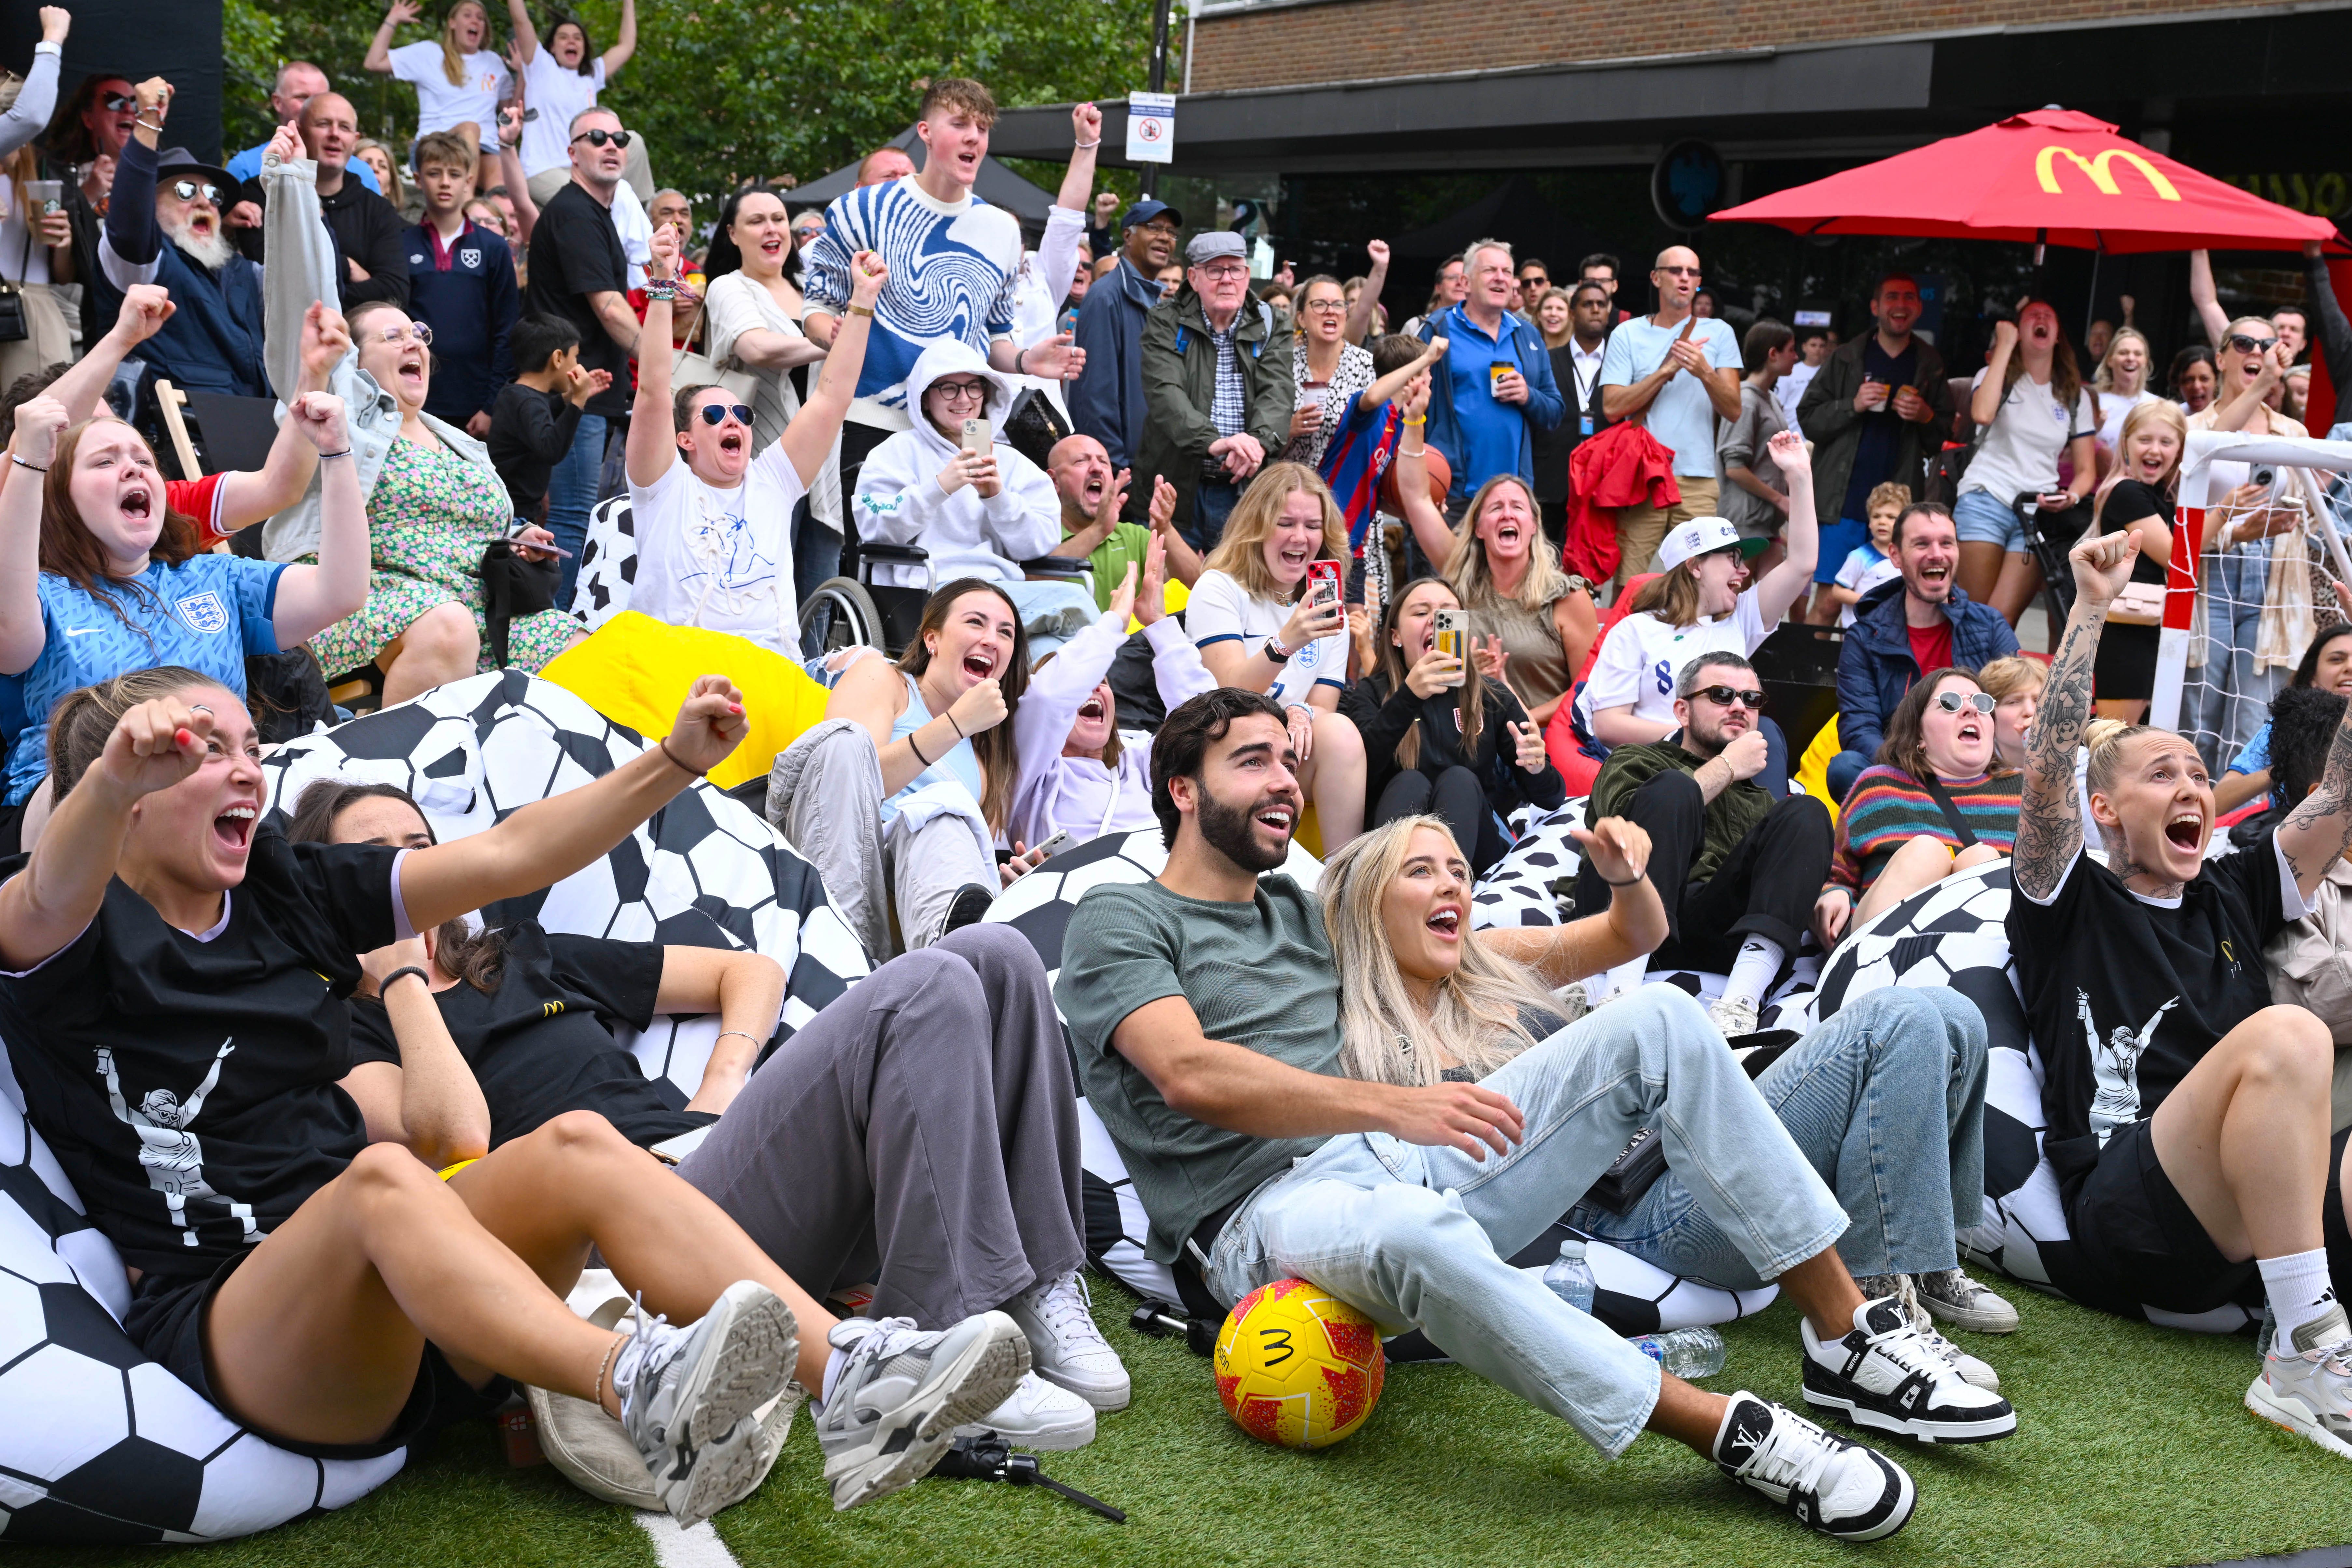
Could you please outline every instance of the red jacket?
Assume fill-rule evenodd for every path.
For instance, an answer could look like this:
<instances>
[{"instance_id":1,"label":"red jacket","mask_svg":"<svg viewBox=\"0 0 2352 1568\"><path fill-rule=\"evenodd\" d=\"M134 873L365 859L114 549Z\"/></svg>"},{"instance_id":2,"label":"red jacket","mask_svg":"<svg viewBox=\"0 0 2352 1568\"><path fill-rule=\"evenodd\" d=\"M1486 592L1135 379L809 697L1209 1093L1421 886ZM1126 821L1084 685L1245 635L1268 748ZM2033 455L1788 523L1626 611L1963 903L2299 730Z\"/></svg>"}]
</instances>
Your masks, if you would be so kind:
<instances>
[{"instance_id":1,"label":"red jacket","mask_svg":"<svg viewBox=\"0 0 2352 1568\"><path fill-rule=\"evenodd\" d=\"M1578 446L1570 460L1570 495L1564 553L1569 570L1601 583L1616 572L1620 558L1614 514L1619 508L1640 506L1669 507L1682 500L1672 468L1674 454L1638 423L1628 421L1612 426Z\"/></svg>"}]
</instances>

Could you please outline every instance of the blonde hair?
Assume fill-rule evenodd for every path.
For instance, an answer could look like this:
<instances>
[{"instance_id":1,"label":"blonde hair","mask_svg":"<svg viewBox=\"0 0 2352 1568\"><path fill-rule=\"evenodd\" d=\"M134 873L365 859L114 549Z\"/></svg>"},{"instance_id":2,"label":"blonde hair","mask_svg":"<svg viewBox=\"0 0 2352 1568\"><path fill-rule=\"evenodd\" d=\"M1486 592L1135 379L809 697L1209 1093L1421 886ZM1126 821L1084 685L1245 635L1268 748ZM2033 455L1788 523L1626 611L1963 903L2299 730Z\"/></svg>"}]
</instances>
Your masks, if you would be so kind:
<instances>
[{"instance_id":1,"label":"blonde hair","mask_svg":"<svg viewBox=\"0 0 2352 1568\"><path fill-rule=\"evenodd\" d=\"M2047 671L2040 663L2019 655L2011 655L1990 661L1977 674L1977 681L1981 690L2000 700L2029 688L2038 689L2047 686Z\"/></svg>"},{"instance_id":2,"label":"blonde hair","mask_svg":"<svg viewBox=\"0 0 2352 1568\"><path fill-rule=\"evenodd\" d=\"M2127 414L2119 430L2116 447L2117 460L2106 478L2100 483L2095 498L2092 528L2098 530L2105 503L2112 490L2129 475L2124 458L2133 437L2149 424L2162 424L2172 429L2179 443L2172 464L2161 483L2160 492L2169 500L2177 485L2188 435L2187 417L2180 406L2168 399L2159 398L2139 404Z\"/></svg>"},{"instance_id":3,"label":"blonde hair","mask_svg":"<svg viewBox=\"0 0 2352 1568\"><path fill-rule=\"evenodd\" d=\"M406 199L405 186L399 174L400 163L389 147L376 139L362 137L354 142L352 155L355 160L362 153L373 150L383 153L390 174L388 186L380 194L397 209L404 205ZM431 133L437 137L456 134L447 132Z\"/></svg>"},{"instance_id":4,"label":"blonde hair","mask_svg":"<svg viewBox=\"0 0 2352 1568\"><path fill-rule=\"evenodd\" d=\"M1884 506L1895 507L1898 516L1912 504L1914 498L1908 484L1894 481L1884 481L1877 485L1867 494L1864 510L1865 517Z\"/></svg>"},{"instance_id":5,"label":"blonde hair","mask_svg":"<svg viewBox=\"0 0 2352 1568\"><path fill-rule=\"evenodd\" d=\"M451 86L462 89L467 85L464 63L465 57L454 42L454 25L456 13L467 5L473 5L483 11L486 46L489 45L489 15L486 0L454 0L445 13L439 41L442 53L445 78Z\"/></svg>"},{"instance_id":6,"label":"blonde hair","mask_svg":"<svg viewBox=\"0 0 2352 1568\"><path fill-rule=\"evenodd\" d=\"M1527 968L1486 948L1473 931L1464 929L1459 965L1436 985L1426 1014L1412 1000L1386 933L1381 906L1387 889L1402 871L1414 834L1427 827L1453 838L1443 818L1421 814L1401 818L1352 839L1327 862L1319 885L1324 920L1340 984L1341 1070L1353 1079L1411 1087L1442 1082L1444 1055L1483 1078L1538 1042L1522 1021L1523 1009L1557 1010L1557 1005Z\"/></svg>"},{"instance_id":7,"label":"blonde hair","mask_svg":"<svg viewBox=\"0 0 2352 1568\"><path fill-rule=\"evenodd\" d=\"M1263 548L1292 495L1304 491L1315 497L1322 515L1323 557L1346 562L1349 554L1346 522L1327 486L1312 468L1296 462L1280 461L1266 465L1235 504L1219 543L1207 558L1203 569L1221 571L1234 580L1254 598L1286 604L1297 588L1285 589L1275 582L1266 563Z\"/></svg>"},{"instance_id":8,"label":"blonde hair","mask_svg":"<svg viewBox=\"0 0 2352 1568\"><path fill-rule=\"evenodd\" d=\"M2146 394L2153 365L2153 352L2147 339L2136 328L2126 326L2116 330L2094 374L2092 384L2096 393L2115 393L2112 362L2116 348L2126 339L2137 341L2142 348L2143 363L2137 392Z\"/></svg>"},{"instance_id":9,"label":"blonde hair","mask_svg":"<svg viewBox=\"0 0 2352 1568\"><path fill-rule=\"evenodd\" d=\"M1443 571L1465 607L1474 610L1496 604L1503 598L1494 583L1483 544L1476 538L1476 528L1491 495L1504 484L1517 487L1528 500L1531 537L1528 569L1514 597L1524 609L1542 613L1569 590L1568 581L1540 529L1540 509L1529 485L1514 474L1505 473L1491 477L1475 490L1453 534L1454 542ZM1482 248L1495 242L1481 242Z\"/></svg>"}]
</instances>

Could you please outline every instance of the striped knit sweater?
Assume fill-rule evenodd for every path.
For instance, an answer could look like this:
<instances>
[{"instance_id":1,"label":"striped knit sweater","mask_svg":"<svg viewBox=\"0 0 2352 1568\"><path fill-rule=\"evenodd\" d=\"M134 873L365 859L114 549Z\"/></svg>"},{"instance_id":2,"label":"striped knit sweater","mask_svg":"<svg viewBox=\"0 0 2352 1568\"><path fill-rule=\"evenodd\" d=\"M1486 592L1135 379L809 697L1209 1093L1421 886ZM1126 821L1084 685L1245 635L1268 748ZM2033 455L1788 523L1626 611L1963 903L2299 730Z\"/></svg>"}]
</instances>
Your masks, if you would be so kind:
<instances>
[{"instance_id":1,"label":"striped knit sweater","mask_svg":"<svg viewBox=\"0 0 2352 1568\"><path fill-rule=\"evenodd\" d=\"M1844 889L1857 898L1872 885L1903 842L1922 835L1937 839L1956 853L1961 845L1934 798L1906 772L1884 764L1871 766L1857 778L1842 808L1829 887ZM1980 842L2008 855L2011 850L2018 825L2022 773L2013 772L2005 776L1944 782L1945 791Z\"/></svg>"}]
</instances>

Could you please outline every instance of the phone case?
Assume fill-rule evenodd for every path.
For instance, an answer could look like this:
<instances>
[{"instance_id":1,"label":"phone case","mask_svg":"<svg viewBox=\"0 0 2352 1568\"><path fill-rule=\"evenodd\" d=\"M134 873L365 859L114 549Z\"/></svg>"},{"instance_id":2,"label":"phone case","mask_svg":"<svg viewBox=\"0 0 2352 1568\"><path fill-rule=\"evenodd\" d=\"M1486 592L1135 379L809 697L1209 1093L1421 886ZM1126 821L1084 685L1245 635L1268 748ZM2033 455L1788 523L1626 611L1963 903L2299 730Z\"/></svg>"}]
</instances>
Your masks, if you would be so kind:
<instances>
[{"instance_id":1,"label":"phone case","mask_svg":"<svg viewBox=\"0 0 2352 1568\"><path fill-rule=\"evenodd\" d=\"M1466 662L1465 646L1467 637L1468 612L1457 609L1439 609L1435 615L1433 649Z\"/></svg>"}]
</instances>

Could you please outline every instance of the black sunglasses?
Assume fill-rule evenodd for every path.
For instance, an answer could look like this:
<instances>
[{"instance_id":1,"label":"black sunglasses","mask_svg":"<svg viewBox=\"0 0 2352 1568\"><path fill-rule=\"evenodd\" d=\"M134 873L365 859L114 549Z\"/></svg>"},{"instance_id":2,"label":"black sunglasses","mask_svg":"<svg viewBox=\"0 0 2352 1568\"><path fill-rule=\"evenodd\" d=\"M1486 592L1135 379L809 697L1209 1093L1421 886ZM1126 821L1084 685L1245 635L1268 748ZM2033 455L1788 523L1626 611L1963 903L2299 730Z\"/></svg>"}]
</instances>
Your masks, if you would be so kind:
<instances>
[{"instance_id":1,"label":"black sunglasses","mask_svg":"<svg viewBox=\"0 0 2352 1568\"><path fill-rule=\"evenodd\" d=\"M1760 711L1766 702L1766 693L1759 689L1740 690L1725 685L1712 685L1697 689L1692 695L1703 696L1716 705L1728 708L1736 702L1743 705L1751 711Z\"/></svg>"},{"instance_id":2,"label":"black sunglasses","mask_svg":"<svg viewBox=\"0 0 2352 1568\"><path fill-rule=\"evenodd\" d=\"M2232 350L2242 353L2267 353L2276 345L2278 340L2274 338L2257 339L2242 333L2232 333L2228 340L2229 345Z\"/></svg>"},{"instance_id":3,"label":"black sunglasses","mask_svg":"<svg viewBox=\"0 0 2352 1568\"><path fill-rule=\"evenodd\" d=\"M608 132L601 128L593 128L572 137L572 142L587 141L593 147L601 148L609 143L617 148L625 149L631 144L632 133L625 131Z\"/></svg>"},{"instance_id":4,"label":"black sunglasses","mask_svg":"<svg viewBox=\"0 0 2352 1568\"><path fill-rule=\"evenodd\" d=\"M102 107L109 111L119 113L135 109L137 100L134 96L123 94L106 94L99 100Z\"/></svg>"},{"instance_id":5,"label":"black sunglasses","mask_svg":"<svg viewBox=\"0 0 2352 1568\"><path fill-rule=\"evenodd\" d=\"M698 413L705 424L714 426L719 426L730 413L740 423L748 427L752 424L753 411L750 406L740 404L727 405L704 405L698 408Z\"/></svg>"},{"instance_id":6,"label":"black sunglasses","mask_svg":"<svg viewBox=\"0 0 2352 1568\"><path fill-rule=\"evenodd\" d=\"M173 194L181 201L194 201L201 194L204 200L217 205L221 196L217 187L208 182L200 183L190 179L181 179L173 182L171 187Z\"/></svg>"}]
</instances>

